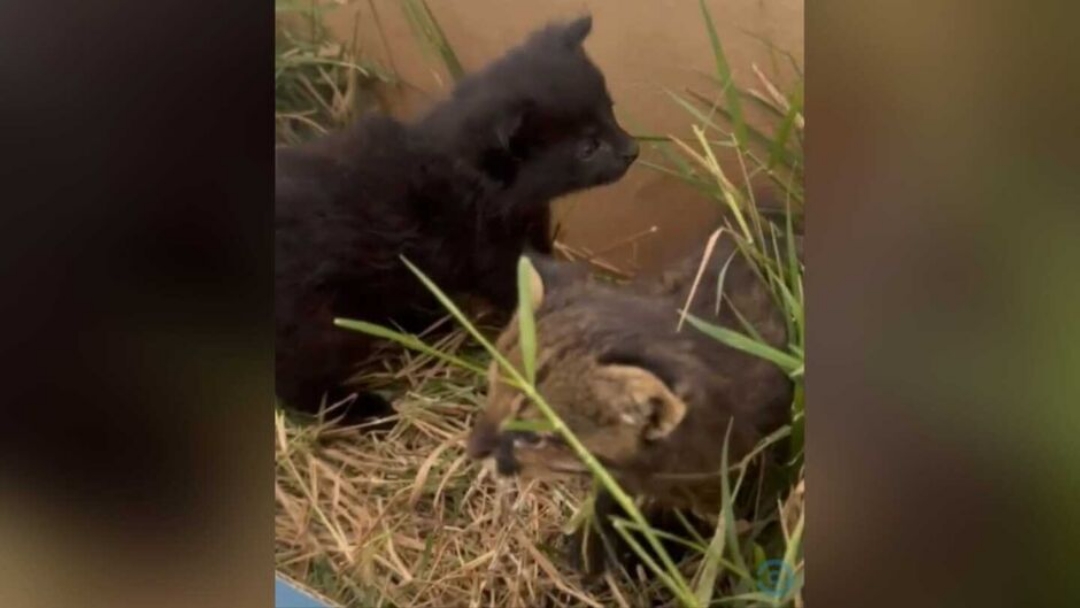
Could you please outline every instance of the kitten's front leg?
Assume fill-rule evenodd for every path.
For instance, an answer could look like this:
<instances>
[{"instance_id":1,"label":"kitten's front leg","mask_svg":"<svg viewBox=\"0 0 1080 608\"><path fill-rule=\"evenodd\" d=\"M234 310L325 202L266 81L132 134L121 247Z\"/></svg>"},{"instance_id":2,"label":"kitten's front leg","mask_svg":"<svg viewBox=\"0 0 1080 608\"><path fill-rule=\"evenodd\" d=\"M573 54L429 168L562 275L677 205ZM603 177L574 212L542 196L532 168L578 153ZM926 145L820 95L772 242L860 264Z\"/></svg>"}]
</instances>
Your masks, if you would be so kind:
<instances>
[{"instance_id":1,"label":"kitten's front leg","mask_svg":"<svg viewBox=\"0 0 1080 608\"><path fill-rule=\"evenodd\" d=\"M610 518L623 513L610 493L601 489L596 496L591 517L586 521L570 536L567 548L567 557L571 567L587 578L593 578L602 575L609 566L619 566L619 554L627 548L614 528Z\"/></svg>"},{"instance_id":2,"label":"kitten's front leg","mask_svg":"<svg viewBox=\"0 0 1080 608\"><path fill-rule=\"evenodd\" d=\"M511 260L506 260L485 274L482 283L481 293L496 310L503 314L511 314L517 307L517 294L516 271L517 257Z\"/></svg>"},{"instance_id":3,"label":"kitten's front leg","mask_svg":"<svg viewBox=\"0 0 1080 608\"><path fill-rule=\"evenodd\" d=\"M537 213L528 229L526 244L536 252L548 255L553 254L554 236L551 229L551 217L550 208L548 207Z\"/></svg>"}]
</instances>

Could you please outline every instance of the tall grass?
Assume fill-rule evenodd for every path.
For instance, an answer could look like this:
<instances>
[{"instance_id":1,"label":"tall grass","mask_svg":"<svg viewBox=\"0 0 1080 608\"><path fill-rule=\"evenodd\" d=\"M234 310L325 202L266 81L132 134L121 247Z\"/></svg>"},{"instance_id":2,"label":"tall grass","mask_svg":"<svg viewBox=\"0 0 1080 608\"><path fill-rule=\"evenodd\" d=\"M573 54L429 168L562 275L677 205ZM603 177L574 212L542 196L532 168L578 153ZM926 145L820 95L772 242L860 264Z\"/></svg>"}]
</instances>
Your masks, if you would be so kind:
<instances>
[{"instance_id":1,"label":"tall grass","mask_svg":"<svg viewBox=\"0 0 1080 608\"><path fill-rule=\"evenodd\" d=\"M403 11L412 29L414 36L428 55L442 63L455 83L464 76L465 71L454 49L425 0L401 0Z\"/></svg>"},{"instance_id":2,"label":"tall grass","mask_svg":"<svg viewBox=\"0 0 1080 608\"><path fill-rule=\"evenodd\" d=\"M785 94L756 66L751 66L758 85L741 89L735 84L723 46L713 24L712 16L704 0L698 1L713 54L716 88L708 93L693 89L666 92L675 104L685 112L695 128L693 140L687 142L673 136L643 136L659 157L659 161L641 160L641 164L685 182L726 207L732 206L730 200L756 202L749 182L759 183L763 177L784 195L786 213L768 215L782 220L787 214L796 226L801 225L804 202L804 174L803 139L805 126L803 87L804 77L795 59L787 53L796 76L790 92ZM734 181L713 165L717 155L733 155L740 166L739 180ZM770 120L773 128L766 131L747 122L748 108L756 108Z\"/></svg>"},{"instance_id":3,"label":"tall grass","mask_svg":"<svg viewBox=\"0 0 1080 608\"><path fill-rule=\"evenodd\" d=\"M804 203L802 138L805 126L801 73L792 93L785 95L754 65L760 88L741 90L735 86L723 48L704 0L698 1L714 57L718 90L712 96L693 91L668 93L692 120L692 139L673 137L652 144L665 162L653 167L695 187L727 212L717 233L733 238L739 249L769 286L777 305L784 313L790 342L780 351L759 340L753 328L744 323L743 332L717 326L687 314L687 321L700 331L729 346L773 362L790 375L795 385L791 423L778 433L788 435L790 459L786 464L790 488L800 489L789 498L802 501L805 422L805 313L803 281L804 268L796 247L795 225L801 223ZM724 604L737 605L801 603L803 576L802 538L805 512L801 512L795 522L781 522L784 546L782 575L793 577L774 589L783 593L764 594L751 592L730 595L722 599ZM729 571L738 587L753 590L751 570L741 558L749 552L756 563L753 572L759 579L761 567L769 563L755 542L747 552L732 532L731 503L725 475L723 514L701 577L715 577L712 567L726 551L736 567ZM755 184L764 175L782 194L785 204L778 220L762 213L755 198ZM771 134L751 126L745 121L744 102L760 106L774 122ZM724 152L733 152L739 172L734 178L717 159ZM698 586L699 601L712 601L706 587ZM740 489L746 469L742 469L734 487ZM728 537L721 541L721 528ZM723 284L723 272L716 282Z\"/></svg>"},{"instance_id":4,"label":"tall grass","mask_svg":"<svg viewBox=\"0 0 1080 608\"><path fill-rule=\"evenodd\" d=\"M802 144L805 125L801 72L791 93L785 95L754 65L760 88L737 89L706 2L698 0L713 53L719 91L710 96L694 91L668 93L676 104L685 111L692 122L692 139L669 136L666 141L650 142L663 161L650 166L697 188L726 211L720 232L734 239L741 253L747 257L770 288L778 306L785 312L789 341L785 351L778 351L756 339L752 326L741 333L689 317L691 324L727 345L770 360L789 373L796 382L796 398L793 407L792 446L794 455L790 464L795 472L801 467L804 431L805 315L803 280L804 267L797 251L796 225L802 223L804 167ZM783 195L783 214L769 216L758 207L754 187L764 177ZM749 102L765 109L774 122L770 134L745 122L743 104ZM731 176L717 160L723 154L733 152L739 175Z\"/></svg>"},{"instance_id":5,"label":"tall grass","mask_svg":"<svg viewBox=\"0 0 1080 608\"><path fill-rule=\"evenodd\" d=\"M323 21L325 8L310 0L275 0L275 123L276 141L280 144L295 144L348 124L375 101L371 92L376 85L395 81L394 75L373 61L361 57L358 48L356 27L349 43L344 45L332 39Z\"/></svg>"}]
</instances>

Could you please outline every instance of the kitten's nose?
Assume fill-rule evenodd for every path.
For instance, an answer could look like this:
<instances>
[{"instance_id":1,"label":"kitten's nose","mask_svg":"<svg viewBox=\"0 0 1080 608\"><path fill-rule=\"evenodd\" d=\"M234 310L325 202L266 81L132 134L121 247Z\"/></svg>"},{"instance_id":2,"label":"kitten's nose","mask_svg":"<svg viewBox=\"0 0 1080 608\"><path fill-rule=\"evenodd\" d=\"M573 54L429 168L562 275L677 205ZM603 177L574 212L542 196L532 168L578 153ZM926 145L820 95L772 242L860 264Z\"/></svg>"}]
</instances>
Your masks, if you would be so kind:
<instances>
[{"instance_id":1,"label":"kitten's nose","mask_svg":"<svg viewBox=\"0 0 1080 608\"><path fill-rule=\"evenodd\" d=\"M639 154L639 145L636 140L630 139L628 144L623 150L621 156L628 164L634 162Z\"/></svg>"}]
</instances>

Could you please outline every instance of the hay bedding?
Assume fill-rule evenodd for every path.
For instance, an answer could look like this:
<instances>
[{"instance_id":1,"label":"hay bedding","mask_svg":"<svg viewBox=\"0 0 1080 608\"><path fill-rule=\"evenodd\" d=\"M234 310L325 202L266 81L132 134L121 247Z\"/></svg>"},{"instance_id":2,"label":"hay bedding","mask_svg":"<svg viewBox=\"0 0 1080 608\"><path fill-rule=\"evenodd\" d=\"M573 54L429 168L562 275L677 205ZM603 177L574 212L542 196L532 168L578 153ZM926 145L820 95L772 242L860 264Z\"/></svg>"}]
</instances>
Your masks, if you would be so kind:
<instances>
[{"instance_id":1,"label":"hay bedding","mask_svg":"<svg viewBox=\"0 0 1080 608\"><path fill-rule=\"evenodd\" d=\"M464 455L464 442L472 417L483 404L482 377L429 358L406 354L389 366L397 371L367 375L405 386L405 395L395 403L399 420L391 432L382 435L312 423L298 424L279 412L276 418L276 564L279 571L345 606L449 607L632 606L641 594L610 576L588 588L565 564L560 535L587 495L587 481L554 483L497 481ZM458 350L465 341L465 334L456 331L438 346L443 350Z\"/></svg>"}]
</instances>

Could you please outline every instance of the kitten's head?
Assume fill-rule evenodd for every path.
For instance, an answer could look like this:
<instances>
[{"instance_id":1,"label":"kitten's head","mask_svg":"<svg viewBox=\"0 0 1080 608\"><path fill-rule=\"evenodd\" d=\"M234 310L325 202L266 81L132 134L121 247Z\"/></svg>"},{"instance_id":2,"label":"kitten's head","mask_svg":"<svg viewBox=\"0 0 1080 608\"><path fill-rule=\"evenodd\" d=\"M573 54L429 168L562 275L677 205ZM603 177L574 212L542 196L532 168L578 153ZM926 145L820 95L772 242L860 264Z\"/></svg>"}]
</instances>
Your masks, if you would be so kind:
<instances>
[{"instance_id":1,"label":"kitten's head","mask_svg":"<svg viewBox=\"0 0 1080 608\"><path fill-rule=\"evenodd\" d=\"M717 471L725 434L732 418L731 457L745 454L764 433L776 428L790 402L790 387L780 370L761 369L759 361L732 351L719 352L719 343L691 328L676 331L676 304L668 299L566 277L562 268L546 262L532 278L537 342L536 385L539 392L586 448L614 474L646 479L660 472ZM467 451L475 459L493 459L500 474L543 478L585 472L572 449L555 432L507 427L508 420L542 423L547 418L521 389L507 382L494 364L489 372L487 405L473 426ZM522 359L517 322L511 322L496 344L501 354L520 370Z\"/></svg>"},{"instance_id":2,"label":"kitten's head","mask_svg":"<svg viewBox=\"0 0 1080 608\"><path fill-rule=\"evenodd\" d=\"M435 113L439 120L457 121L456 134L464 137L476 162L496 180L509 184L529 172L537 172L550 186L550 197L611 182L621 178L638 155L638 144L617 122L603 75L587 56L582 45L592 26L591 16L570 22L550 25L534 33L523 43L481 71L463 80L454 92L453 100Z\"/></svg>"}]
</instances>

